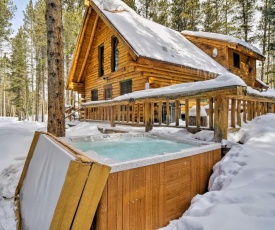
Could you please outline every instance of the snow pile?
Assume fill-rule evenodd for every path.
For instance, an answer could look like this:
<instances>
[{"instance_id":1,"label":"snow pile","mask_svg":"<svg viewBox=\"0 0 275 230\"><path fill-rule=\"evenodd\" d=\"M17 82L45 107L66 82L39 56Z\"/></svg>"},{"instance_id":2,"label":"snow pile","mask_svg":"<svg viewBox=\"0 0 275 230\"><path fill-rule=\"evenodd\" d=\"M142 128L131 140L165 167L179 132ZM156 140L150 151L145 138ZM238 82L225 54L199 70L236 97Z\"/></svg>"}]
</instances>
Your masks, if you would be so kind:
<instances>
[{"instance_id":1,"label":"snow pile","mask_svg":"<svg viewBox=\"0 0 275 230\"><path fill-rule=\"evenodd\" d=\"M168 230L172 229L213 230L217 229L222 230L242 229L240 230L273 230L275 225L275 155L274 151L275 147L275 129L274 125L275 121L275 114L268 114L257 118L242 127L239 133L230 137L236 141L241 141L245 144L234 144L230 152L225 156L221 162L215 165L213 174L210 180L209 187L210 192L203 195L198 195L193 198L191 206L179 220L172 221L169 226L162 228ZM34 131L38 129L45 130L45 124L34 122L18 122L14 119L4 119L0 117L0 144L1 148L0 157L0 229L7 229L12 230L16 228L13 199L3 199L3 196L9 197L13 196L21 173L25 158L29 149L33 136ZM159 133L173 139L191 137L185 130L173 128L158 127L153 129L152 133L155 134ZM85 135L98 132L95 124L85 123L80 123L75 127L71 128L68 132L68 135L76 133ZM210 133L203 131L192 136L199 139L205 139L212 134ZM128 130L139 130L140 128L126 126Z\"/></svg>"},{"instance_id":2,"label":"snow pile","mask_svg":"<svg viewBox=\"0 0 275 230\"><path fill-rule=\"evenodd\" d=\"M275 135L275 114L268 114L257 118L252 121L237 134L237 139L242 139L245 144L235 144L233 147L222 160L214 166L214 172L209 183L209 192L203 195L198 195L193 198L191 206L180 219L172 221L168 226L161 229L166 230L174 230L178 229L183 230L211 230L215 229L224 230L240 229L245 230L273 230L275 225L275 163L275 145L274 141Z\"/></svg>"},{"instance_id":3,"label":"snow pile","mask_svg":"<svg viewBox=\"0 0 275 230\"><path fill-rule=\"evenodd\" d=\"M86 136L98 134L103 134L98 130L97 126L94 125L90 123L86 122L82 122L77 125L67 129L66 132L66 136L69 137Z\"/></svg>"},{"instance_id":4,"label":"snow pile","mask_svg":"<svg viewBox=\"0 0 275 230\"><path fill-rule=\"evenodd\" d=\"M199 132L197 132L197 133L193 135L193 138L204 141L211 142L209 141L214 141L214 131L207 130L203 130Z\"/></svg>"},{"instance_id":5,"label":"snow pile","mask_svg":"<svg viewBox=\"0 0 275 230\"><path fill-rule=\"evenodd\" d=\"M238 38L232 36L220 34L208 32L196 31L185 31L187 30L180 32L184 35L189 35L198 37L211 38L209 39L219 40L236 44L240 45L262 56L264 56L263 55L260 50L256 47Z\"/></svg>"},{"instance_id":6,"label":"snow pile","mask_svg":"<svg viewBox=\"0 0 275 230\"><path fill-rule=\"evenodd\" d=\"M204 117L208 116L207 115L205 108L202 106L200 106L200 116ZM194 106L190 109L189 116L196 116L196 106Z\"/></svg>"},{"instance_id":7,"label":"snow pile","mask_svg":"<svg viewBox=\"0 0 275 230\"><path fill-rule=\"evenodd\" d=\"M274 98L275 96L275 90L273 89L268 89L267 91L261 92L257 90L250 87L247 87L247 92L251 95L255 95L265 97L269 97Z\"/></svg>"}]
</instances>

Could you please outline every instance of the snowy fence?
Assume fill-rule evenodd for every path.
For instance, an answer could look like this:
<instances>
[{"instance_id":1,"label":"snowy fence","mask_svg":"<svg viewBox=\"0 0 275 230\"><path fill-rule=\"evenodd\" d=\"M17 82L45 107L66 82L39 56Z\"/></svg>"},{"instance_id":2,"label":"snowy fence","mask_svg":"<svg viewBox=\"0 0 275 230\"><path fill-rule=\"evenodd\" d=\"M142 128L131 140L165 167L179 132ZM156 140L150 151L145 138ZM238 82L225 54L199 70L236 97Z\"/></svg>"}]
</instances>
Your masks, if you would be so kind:
<instances>
[{"instance_id":1,"label":"snowy fence","mask_svg":"<svg viewBox=\"0 0 275 230\"><path fill-rule=\"evenodd\" d=\"M201 122L201 106L207 105L207 116L208 124L206 128L214 130L215 136L215 141L220 142L221 139L227 139L228 128L240 128L243 122L251 121L255 117L263 114L275 112L275 98L261 95L257 95L247 92L247 88L243 86L223 86L225 87L212 88L204 90L188 92L181 92L159 96L153 95L147 95L146 98L142 97L133 98L129 96L118 100L100 101L85 103L83 104L84 112L83 120L109 121L112 127L117 123L136 125L144 125L146 131L150 131L154 126L161 125L175 126L176 127L196 128L197 130L205 128ZM196 107L195 114L192 114L196 127L190 125L190 108L195 105Z\"/></svg>"}]
</instances>

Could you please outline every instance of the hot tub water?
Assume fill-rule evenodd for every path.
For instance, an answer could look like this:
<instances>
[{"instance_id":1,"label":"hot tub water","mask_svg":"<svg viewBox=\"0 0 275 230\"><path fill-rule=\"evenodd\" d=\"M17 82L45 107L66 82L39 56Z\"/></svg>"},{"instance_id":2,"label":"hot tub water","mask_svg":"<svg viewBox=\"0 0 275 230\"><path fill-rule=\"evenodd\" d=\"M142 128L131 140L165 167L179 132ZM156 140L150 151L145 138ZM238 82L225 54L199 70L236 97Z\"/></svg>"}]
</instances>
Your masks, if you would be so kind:
<instances>
[{"instance_id":1,"label":"hot tub water","mask_svg":"<svg viewBox=\"0 0 275 230\"><path fill-rule=\"evenodd\" d=\"M136 159L140 159L157 155L161 155L167 153L179 152L184 149L194 147L193 145L165 140L147 137L127 137L129 138L114 139L110 139L102 141L76 141L71 144L76 148L84 152L89 156L89 152L93 151L97 153L102 157L108 158L117 161L122 162Z\"/></svg>"}]
</instances>

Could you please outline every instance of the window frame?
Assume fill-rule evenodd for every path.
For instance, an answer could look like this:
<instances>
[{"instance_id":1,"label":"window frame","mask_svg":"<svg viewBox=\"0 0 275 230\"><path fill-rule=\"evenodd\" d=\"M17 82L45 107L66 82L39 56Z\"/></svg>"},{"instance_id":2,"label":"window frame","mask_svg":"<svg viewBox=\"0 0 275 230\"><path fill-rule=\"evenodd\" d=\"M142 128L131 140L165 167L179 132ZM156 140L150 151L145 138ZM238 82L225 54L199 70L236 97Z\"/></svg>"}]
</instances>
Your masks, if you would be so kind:
<instances>
[{"instance_id":1,"label":"window frame","mask_svg":"<svg viewBox=\"0 0 275 230\"><path fill-rule=\"evenodd\" d=\"M118 70L119 62L119 51L118 47L119 41L117 37L116 36L112 36L111 39L111 71L114 72ZM116 56L116 52L117 50L117 54Z\"/></svg>"},{"instance_id":2,"label":"window frame","mask_svg":"<svg viewBox=\"0 0 275 230\"><path fill-rule=\"evenodd\" d=\"M91 101L98 101L98 89L96 88L94 89L92 89L91 92Z\"/></svg>"},{"instance_id":3,"label":"window frame","mask_svg":"<svg viewBox=\"0 0 275 230\"><path fill-rule=\"evenodd\" d=\"M104 75L104 43L102 43L102 44L98 46L98 76L100 77Z\"/></svg>"},{"instance_id":4,"label":"window frame","mask_svg":"<svg viewBox=\"0 0 275 230\"><path fill-rule=\"evenodd\" d=\"M105 85L104 88L104 100L108 100L112 99L112 84L107 84L109 85ZM109 95L105 92L108 90L109 90L111 91L107 93L109 93Z\"/></svg>"},{"instance_id":5,"label":"window frame","mask_svg":"<svg viewBox=\"0 0 275 230\"><path fill-rule=\"evenodd\" d=\"M132 93L134 91L132 90L133 84L132 79L128 79L126 80L120 81L120 95L123 95L128 93ZM123 86L126 84L128 84L129 82L131 87ZM126 89L128 88L132 88L130 90Z\"/></svg>"},{"instance_id":6,"label":"window frame","mask_svg":"<svg viewBox=\"0 0 275 230\"><path fill-rule=\"evenodd\" d=\"M233 52L233 64L234 68L236 68L240 69L240 54Z\"/></svg>"}]
</instances>

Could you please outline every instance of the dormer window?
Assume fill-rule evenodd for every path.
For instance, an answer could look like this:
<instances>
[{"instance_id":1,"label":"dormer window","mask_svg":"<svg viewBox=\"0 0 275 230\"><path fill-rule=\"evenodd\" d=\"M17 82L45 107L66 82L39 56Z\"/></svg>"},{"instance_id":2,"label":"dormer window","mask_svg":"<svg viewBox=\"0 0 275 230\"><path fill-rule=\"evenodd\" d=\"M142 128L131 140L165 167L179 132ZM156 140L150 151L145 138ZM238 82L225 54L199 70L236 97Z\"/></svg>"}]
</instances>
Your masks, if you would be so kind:
<instances>
[{"instance_id":1,"label":"dormer window","mask_svg":"<svg viewBox=\"0 0 275 230\"><path fill-rule=\"evenodd\" d=\"M98 71L99 77L103 76L104 74L104 44L101 44L98 48Z\"/></svg>"},{"instance_id":2,"label":"dormer window","mask_svg":"<svg viewBox=\"0 0 275 230\"><path fill-rule=\"evenodd\" d=\"M115 37L113 36L111 40L112 53L111 54L111 69L113 73L115 71L118 70L119 53L118 46L119 41L118 41L117 37Z\"/></svg>"},{"instance_id":3,"label":"dormer window","mask_svg":"<svg viewBox=\"0 0 275 230\"><path fill-rule=\"evenodd\" d=\"M240 55L236 53L233 53L233 63L234 67L240 69Z\"/></svg>"}]
</instances>

